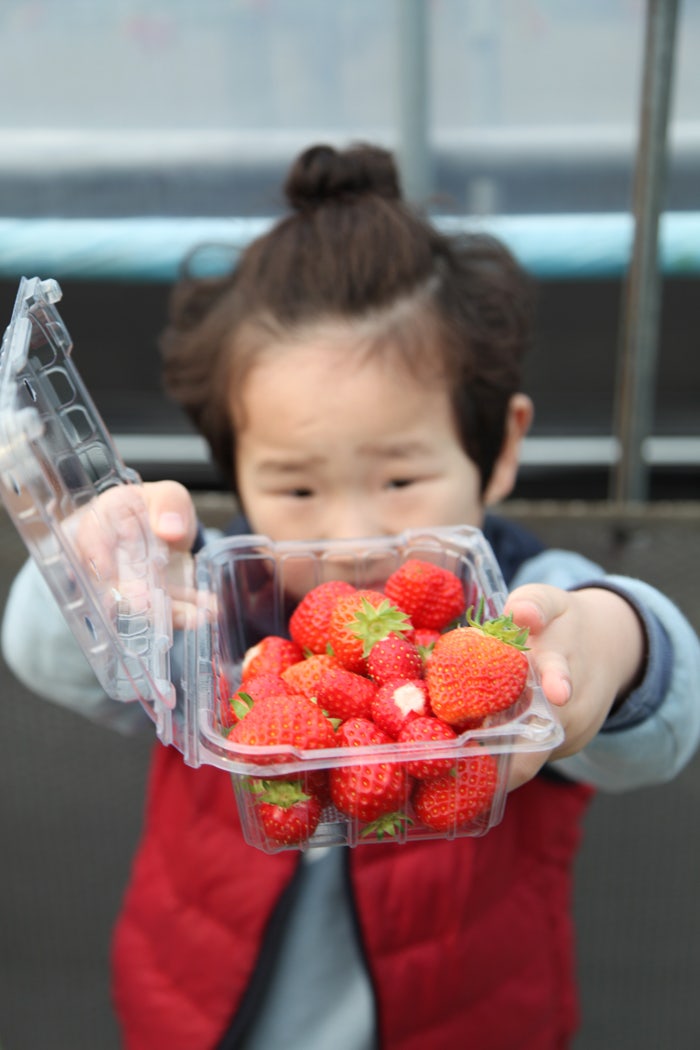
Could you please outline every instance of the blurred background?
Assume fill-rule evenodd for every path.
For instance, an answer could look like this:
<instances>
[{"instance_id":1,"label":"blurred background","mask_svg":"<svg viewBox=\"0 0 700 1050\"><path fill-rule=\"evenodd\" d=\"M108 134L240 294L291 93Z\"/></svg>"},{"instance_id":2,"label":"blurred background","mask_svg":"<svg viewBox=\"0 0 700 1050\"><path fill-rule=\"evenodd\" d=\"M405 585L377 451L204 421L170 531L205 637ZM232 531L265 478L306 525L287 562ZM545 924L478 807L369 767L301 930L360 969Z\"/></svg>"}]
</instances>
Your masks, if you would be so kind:
<instances>
[{"instance_id":1,"label":"blurred background","mask_svg":"<svg viewBox=\"0 0 700 1050\"><path fill-rule=\"evenodd\" d=\"M75 343L80 369L124 454L145 476L176 473L193 486L217 485L201 444L160 390L154 344L163 321L167 290L186 251L199 242L216 243L225 262L282 207L280 184L292 156L314 141L373 140L398 151L407 192L415 202L454 225L490 229L502 236L541 280L538 343L528 365L527 384L539 410L525 456L520 494L542 496L555 477L563 497L606 497L609 471L616 458L614 406L622 281L630 257L635 159L639 141L647 13L646 0L367 0L343 4L307 0L3 0L0 17L0 310L9 315L19 273L59 277L64 291L63 313ZM700 99L700 1L678 4L663 185L661 352L653 360L653 390L643 452L652 497L690 497L697 486L700 438L696 396L700 383L694 307L699 257Z\"/></svg>"},{"instance_id":2,"label":"blurred background","mask_svg":"<svg viewBox=\"0 0 700 1050\"><path fill-rule=\"evenodd\" d=\"M225 264L282 209L280 182L295 153L314 142L374 141L397 151L407 195L446 227L491 230L502 236L538 280L538 339L525 376L538 410L515 497L504 509L553 544L580 549L615 571L633 573L661 586L700 628L699 584L700 372L698 299L700 264L700 0L384 0L4 0L0 6L0 316L9 319L20 275L58 278L64 292L60 311L73 337L76 364L126 461L146 478L175 476L195 489L204 521L219 524L231 510L199 439L161 392L155 347L172 281L190 248L211 244L208 266ZM151 741L114 736L32 697L0 667L0 1039L5 1050L117 1048L118 1040L109 1002L108 938L137 838ZM576 895L584 1024L575 1050L693 1048L699 1045L700 914L696 894L700 865L692 834L700 777L696 762L672 785L594 802ZM636 455L644 500L620 500L614 481L626 449L620 423L622 349L634 327L630 291L635 264L635 231L644 217L643 157L655 161L659 243L643 383L635 398L641 418ZM24 547L1 513L0 599L24 557ZM668 120L650 144L642 134L666 88Z\"/></svg>"}]
</instances>

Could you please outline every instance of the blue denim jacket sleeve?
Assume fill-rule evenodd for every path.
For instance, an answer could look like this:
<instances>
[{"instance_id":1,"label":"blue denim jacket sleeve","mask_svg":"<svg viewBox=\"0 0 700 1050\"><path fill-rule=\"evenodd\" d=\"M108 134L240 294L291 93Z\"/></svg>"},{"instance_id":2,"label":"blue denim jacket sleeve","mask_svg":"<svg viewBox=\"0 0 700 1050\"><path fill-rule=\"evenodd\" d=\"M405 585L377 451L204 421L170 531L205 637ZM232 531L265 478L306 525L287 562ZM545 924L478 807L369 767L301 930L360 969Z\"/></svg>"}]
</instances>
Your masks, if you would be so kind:
<instances>
[{"instance_id":1,"label":"blue denim jacket sleeve","mask_svg":"<svg viewBox=\"0 0 700 1050\"><path fill-rule=\"evenodd\" d=\"M647 659L643 678L585 749L576 754L552 763L553 768L572 779L588 782L603 790L621 791L670 780L680 772L694 754L700 741L700 641L692 627L677 607L656 589L641 581L625 577L606 575L600 567L579 555L567 551L549 550L524 563L512 583L512 589L525 583L539 582L570 589L587 585L604 586L624 596L638 613L647 636Z\"/></svg>"}]
</instances>

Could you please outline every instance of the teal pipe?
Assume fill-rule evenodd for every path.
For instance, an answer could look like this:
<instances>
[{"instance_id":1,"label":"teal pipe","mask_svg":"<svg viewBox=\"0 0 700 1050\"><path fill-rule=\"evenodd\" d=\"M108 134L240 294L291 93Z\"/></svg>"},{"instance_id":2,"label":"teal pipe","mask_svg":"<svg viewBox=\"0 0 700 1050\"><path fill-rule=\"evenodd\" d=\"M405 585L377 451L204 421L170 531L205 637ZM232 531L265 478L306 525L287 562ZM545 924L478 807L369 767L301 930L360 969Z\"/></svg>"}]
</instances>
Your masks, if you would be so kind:
<instances>
[{"instance_id":1,"label":"teal pipe","mask_svg":"<svg viewBox=\"0 0 700 1050\"><path fill-rule=\"evenodd\" d=\"M210 248L197 254L197 273L216 274L229 268L242 248L270 226L271 218L166 218L135 217L108 219L22 219L0 218L0 278L17 279L23 275L92 281L171 282L176 278L184 258L196 247L206 243ZM435 222L448 232L486 231L500 237L535 276L547 279L589 279L621 276L629 266L633 240L633 216L625 213L503 216L480 218L436 217ZM700 212L668 212L661 217L659 245L660 265L665 275L700 274Z\"/></svg>"}]
</instances>

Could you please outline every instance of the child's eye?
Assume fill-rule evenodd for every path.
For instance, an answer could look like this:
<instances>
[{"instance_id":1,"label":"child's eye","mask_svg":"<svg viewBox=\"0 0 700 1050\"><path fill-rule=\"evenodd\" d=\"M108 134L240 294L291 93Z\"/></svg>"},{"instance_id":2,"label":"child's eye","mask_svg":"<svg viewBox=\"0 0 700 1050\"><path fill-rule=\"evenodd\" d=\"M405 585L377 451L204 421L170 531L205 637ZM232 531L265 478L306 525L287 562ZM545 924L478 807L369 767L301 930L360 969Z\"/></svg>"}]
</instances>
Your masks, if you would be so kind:
<instances>
[{"instance_id":1,"label":"child's eye","mask_svg":"<svg viewBox=\"0 0 700 1050\"><path fill-rule=\"evenodd\" d=\"M288 495L296 499L307 499L313 496L313 490L307 487L300 487L289 490Z\"/></svg>"},{"instance_id":2,"label":"child's eye","mask_svg":"<svg viewBox=\"0 0 700 1050\"><path fill-rule=\"evenodd\" d=\"M414 483L415 479L411 477L407 477L403 478L393 478L388 481L386 485L387 489L399 489L407 487Z\"/></svg>"}]
</instances>

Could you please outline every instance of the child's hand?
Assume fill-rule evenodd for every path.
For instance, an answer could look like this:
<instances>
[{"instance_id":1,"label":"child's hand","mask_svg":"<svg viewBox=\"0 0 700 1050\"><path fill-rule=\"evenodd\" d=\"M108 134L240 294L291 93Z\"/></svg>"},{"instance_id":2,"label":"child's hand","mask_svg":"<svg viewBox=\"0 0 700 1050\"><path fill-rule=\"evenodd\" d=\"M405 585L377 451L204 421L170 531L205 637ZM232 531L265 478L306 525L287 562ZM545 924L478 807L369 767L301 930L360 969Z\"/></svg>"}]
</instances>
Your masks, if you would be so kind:
<instances>
[{"instance_id":1,"label":"child's hand","mask_svg":"<svg viewBox=\"0 0 700 1050\"><path fill-rule=\"evenodd\" d=\"M149 561L159 563L171 598L174 626L181 627L189 610L196 605L196 596L193 589L189 553L196 535L197 521L193 502L185 487L173 481L134 485L117 485L106 490L77 512L72 522L67 520L66 529L73 536L72 545L109 616L116 614L116 603L142 606L145 599L144 588L149 586ZM147 539L149 531L167 546L167 552L160 553Z\"/></svg>"},{"instance_id":2,"label":"child's hand","mask_svg":"<svg viewBox=\"0 0 700 1050\"><path fill-rule=\"evenodd\" d=\"M505 611L512 614L516 623L529 629L530 654L540 677L543 691L550 703L556 706L566 735L563 744L552 753L519 754L513 757L508 787L514 788L531 778L546 761L567 756L582 750L600 729L616 700L631 687L640 673L644 658L645 640L642 626L631 605L618 595L602 588L593 587L571 592L545 585L532 584L518 588L509 596Z\"/></svg>"},{"instance_id":3,"label":"child's hand","mask_svg":"<svg viewBox=\"0 0 700 1050\"><path fill-rule=\"evenodd\" d=\"M197 522L195 510L189 491L173 480L135 485L116 485L107 489L77 512L69 528L74 534L75 546L85 564L91 567L94 577L98 580L110 580L118 571L116 562L118 554L139 562L146 550L146 535L149 530L173 551L188 553L192 546L196 535Z\"/></svg>"}]
</instances>

